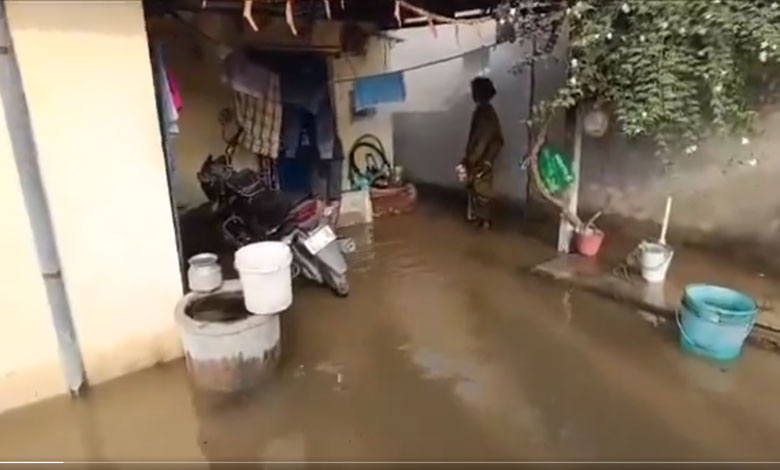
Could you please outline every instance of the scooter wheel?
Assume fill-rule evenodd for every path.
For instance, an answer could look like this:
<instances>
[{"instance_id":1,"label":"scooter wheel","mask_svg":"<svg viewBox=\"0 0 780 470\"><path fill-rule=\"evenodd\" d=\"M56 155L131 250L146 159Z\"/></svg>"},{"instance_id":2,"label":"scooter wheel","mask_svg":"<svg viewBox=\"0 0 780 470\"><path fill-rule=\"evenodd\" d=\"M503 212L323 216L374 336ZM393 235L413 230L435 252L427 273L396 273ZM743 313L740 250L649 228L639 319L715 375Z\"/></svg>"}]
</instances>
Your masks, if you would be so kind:
<instances>
[{"instance_id":1,"label":"scooter wheel","mask_svg":"<svg viewBox=\"0 0 780 470\"><path fill-rule=\"evenodd\" d=\"M301 273L301 268L299 264L295 262L294 261L291 265L291 278L296 279Z\"/></svg>"},{"instance_id":2,"label":"scooter wheel","mask_svg":"<svg viewBox=\"0 0 780 470\"><path fill-rule=\"evenodd\" d=\"M330 287L335 294L340 297L347 297L350 292L350 287L346 277L332 279Z\"/></svg>"}]
</instances>

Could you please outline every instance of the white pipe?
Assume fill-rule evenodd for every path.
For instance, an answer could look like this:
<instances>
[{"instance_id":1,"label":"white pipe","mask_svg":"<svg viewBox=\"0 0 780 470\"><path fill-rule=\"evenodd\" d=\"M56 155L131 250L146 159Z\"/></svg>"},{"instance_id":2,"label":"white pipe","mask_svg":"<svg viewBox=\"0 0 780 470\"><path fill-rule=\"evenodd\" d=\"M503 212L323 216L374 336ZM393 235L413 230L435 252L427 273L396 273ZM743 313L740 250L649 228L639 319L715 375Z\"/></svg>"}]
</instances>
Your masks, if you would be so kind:
<instances>
[{"instance_id":1,"label":"white pipe","mask_svg":"<svg viewBox=\"0 0 780 470\"><path fill-rule=\"evenodd\" d=\"M583 126L583 110L578 108L576 114L574 141L572 166L573 182L569 189L567 204L568 210L573 214L577 214L578 210L578 197L580 185L581 162L582 158ZM559 225L558 246L558 251L562 253L568 253L570 250L571 242L575 228L568 220L561 216Z\"/></svg>"},{"instance_id":2,"label":"white pipe","mask_svg":"<svg viewBox=\"0 0 780 470\"><path fill-rule=\"evenodd\" d=\"M67 385L72 394L78 394L86 382L86 378L80 349L77 341L70 309L62 277L58 252L56 244L48 205L40 173L37 154L19 69L15 58L8 24L4 0L0 0L0 70L0 94L20 183L49 304L59 349L60 357Z\"/></svg>"},{"instance_id":3,"label":"white pipe","mask_svg":"<svg viewBox=\"0 0 780 470\"><path fill-rule=\"evenodd\" d=\"M672 196L667 196L666 203L665 212L663 220L661 234L659 240L659 244L666 245L666 237L668 229L670 217L671 208L672 204Z\"/></svg>"}]
</instances>

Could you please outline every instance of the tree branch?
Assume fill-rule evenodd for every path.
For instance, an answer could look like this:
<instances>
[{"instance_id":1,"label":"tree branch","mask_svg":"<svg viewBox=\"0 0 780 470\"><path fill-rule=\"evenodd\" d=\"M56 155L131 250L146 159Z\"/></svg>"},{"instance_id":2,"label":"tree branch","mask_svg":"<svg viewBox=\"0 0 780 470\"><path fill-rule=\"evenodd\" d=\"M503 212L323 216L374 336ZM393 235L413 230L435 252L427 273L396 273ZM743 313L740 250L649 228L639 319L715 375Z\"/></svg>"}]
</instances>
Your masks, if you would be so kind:
<instances>
[{"instance_id":1,"label":"tree branch","mask_svg":"<svg viewBox=\"0 0 780 470\"><path fill-rule=\"evenodd\" d=\"M538 161L539 154L546 141L549 123L549 119L545 119L540 123L538 131L532 145L531 150L527 158L530 158L530 168L533 178L533 182L543 197L558 208L562 216L570 223L574 226L575 230L580 230L584 228L582 220L575 214L570 211L564 201L560 200L551 194L542 180L539 170Z\"/></svg>"}]
</instances>

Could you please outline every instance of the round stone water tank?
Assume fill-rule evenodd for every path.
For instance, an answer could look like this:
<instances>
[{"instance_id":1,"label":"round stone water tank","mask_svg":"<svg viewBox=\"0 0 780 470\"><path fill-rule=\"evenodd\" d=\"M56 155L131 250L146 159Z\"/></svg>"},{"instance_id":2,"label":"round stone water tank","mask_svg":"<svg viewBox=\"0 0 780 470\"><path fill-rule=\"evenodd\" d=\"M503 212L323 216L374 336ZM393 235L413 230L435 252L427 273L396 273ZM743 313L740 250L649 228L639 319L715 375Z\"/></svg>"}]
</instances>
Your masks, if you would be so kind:
<instances>
[{"instance_id":1,"label":"round stone water tank","mask_svg":"<svg viewBox=\"0 0 780 470\"><path fill-rule=\"evenodd\" d=\"M281 351L279 315L254 315L246 311L239 280L229 280L219 289L210 293L191 292L182 297L175 309L175 318L180 331L188 372L197 387L205 390L217 392L234 392L247 390L256 386L272 373L279 359Z\"/></svg>"}]
</instances>

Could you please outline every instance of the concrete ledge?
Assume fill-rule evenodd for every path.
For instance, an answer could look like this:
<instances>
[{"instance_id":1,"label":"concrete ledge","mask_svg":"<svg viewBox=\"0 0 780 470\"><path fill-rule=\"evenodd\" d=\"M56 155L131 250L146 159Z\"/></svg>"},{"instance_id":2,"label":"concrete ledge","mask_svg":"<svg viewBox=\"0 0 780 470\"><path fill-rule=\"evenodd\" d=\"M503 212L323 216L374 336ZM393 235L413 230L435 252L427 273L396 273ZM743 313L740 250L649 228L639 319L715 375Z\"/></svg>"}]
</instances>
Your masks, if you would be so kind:
<instances>
[{"instance_id":1,"label":"concrete ledge","mask_svg":"<svg viewBox=\"0 0 780 470\"><path fill-rule=\"evenodd\" d=\"M372 223L373 219L373 212L371 199L369 191L363 190L361 191L349 191L342 193L340 209L340 214L338 224L338 228L346 227L355 225L368 224Z\"/></svg>"},{"instance_id":2,"label":"concrete ledge","mask_svg":"<svg viewBox=\"0 0 780 470\"><path fill-rule=\"evenodd\" d=\"M690 282L699 282L694 280L685 282L672 278L662 284L654 285L648 284L634 275L623 271L614 273L600 264L597 260L569 254L560 256L532 268L533 273L583 289L613 300L625 303L641 310L674 322L682 297L684 286ZM756 324L749 339L752 343L771 350L780 351L780 315L770 306L765 305L759 313Z\"/></svg>"}]
</instances>

